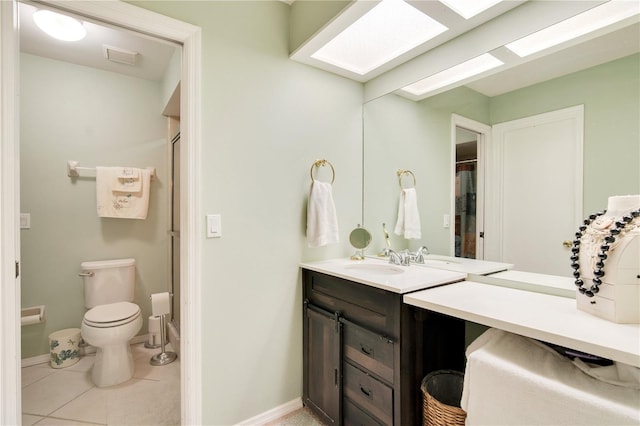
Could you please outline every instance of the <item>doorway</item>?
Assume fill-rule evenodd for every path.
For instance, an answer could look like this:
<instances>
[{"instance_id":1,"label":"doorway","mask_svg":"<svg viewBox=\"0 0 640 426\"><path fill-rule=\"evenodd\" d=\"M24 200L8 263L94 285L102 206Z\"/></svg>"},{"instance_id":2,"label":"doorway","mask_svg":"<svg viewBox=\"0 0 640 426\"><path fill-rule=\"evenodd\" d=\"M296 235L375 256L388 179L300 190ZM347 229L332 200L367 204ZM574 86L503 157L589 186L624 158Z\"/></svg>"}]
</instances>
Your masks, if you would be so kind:
<instances>
[{"instance_id":1,"label":"doorway","mask_svg":"<svg viewBox=\"0 0 640 426\"><path fill-rule=\"evenodd\" d=\"M476 236L477 224L476 218L477 204L477 172L478 150L478 133L460 127L456 127L455 190L455 214L454 218L455 257L476 259L476 252L477 240Z\"/></svg>"},{"instance_id":2,"label":"doorway","mask_svg":"<svg viewBox=\"0 0 640 426\"><path fill-rule=\"evenodd\" d=\"M454 219L451 228L450 239L451 243L450 252L452 256L476 259L484 259L484 232L485 188L485 150L491 139L491 128L487 125L453 113L451 123L451 159L452 176L451 203L451 215Z\"/></svg>"},{"instance_id":3,"label":"doorway","mask_svg":"<svg viewBox=\"0 0 640 426\"><path fill-rule=\"evenodd\" d=\"M201 424L200 305L200 250L196 238L200 234L198 189L199 164L197 160L200 143L199 121L200 117L200 28L124 3L68 2L63 5L66 10L79 15L181 43L185 54L182 63L183 77L181 83L182 94L181 115L186 118L182 126L181 179L186 202L181 220L182 238L181 251L181 304L189 309L181 309L183 330L189 345L182 343L181 383L182 423ZM0 337L3 342L0 382L2 398L0 410L0 424L19 424L21 411L20 390L20 325L17 321L20 306L19 205L19 137L18 80L19 58L19 31L17 24L18 3L13 0L0 3L0 31L2 35L1 66L2 98L0 115L1 123L1 169L2 202L1 223L3 268L1 269L3 286L0 290L2 302L2 324ZM7 269L8 260L15 260L15 268ZM44 1L40 3L59 7L60 3Z\"/></svg>"}]
</instances>

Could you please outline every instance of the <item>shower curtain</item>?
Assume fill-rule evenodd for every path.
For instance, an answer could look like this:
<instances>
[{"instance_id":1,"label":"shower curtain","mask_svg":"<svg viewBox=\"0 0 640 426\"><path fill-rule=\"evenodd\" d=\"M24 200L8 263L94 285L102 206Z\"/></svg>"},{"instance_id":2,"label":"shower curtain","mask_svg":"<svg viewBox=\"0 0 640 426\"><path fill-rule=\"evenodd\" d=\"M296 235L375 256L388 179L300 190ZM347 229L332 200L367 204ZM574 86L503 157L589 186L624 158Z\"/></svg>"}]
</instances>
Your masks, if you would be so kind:
<instances>
[{"instance_id":1,"label":"shower curtain","mask_svg":"<svg viewBox=\"0 0 640 426\"><path fill-rule=\"evenodd\" d=\"M455 256L467 258L476 258L476 162L456 163L456 194L455 240Z\"/></svg>"}]
</instances>

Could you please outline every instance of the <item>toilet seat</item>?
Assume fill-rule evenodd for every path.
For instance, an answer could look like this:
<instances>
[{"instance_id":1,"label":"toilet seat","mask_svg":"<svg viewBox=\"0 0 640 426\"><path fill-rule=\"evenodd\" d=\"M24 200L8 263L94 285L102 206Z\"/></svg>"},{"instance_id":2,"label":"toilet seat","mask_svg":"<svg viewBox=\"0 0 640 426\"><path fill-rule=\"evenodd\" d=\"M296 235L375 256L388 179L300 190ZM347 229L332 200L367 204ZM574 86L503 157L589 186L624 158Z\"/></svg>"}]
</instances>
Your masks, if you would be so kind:
<instances>
[{"instance_id":1,"label":"toilet seat","mask_svg":"<svg viewBox=\"0 0 640 426\"><path fill-rule=\"evenodd\" d=\"M127 302L118 302L109 304L101 305L95 307L86 312L83 322L88 326L99 328L109 328L116 327L127 324L135 320L141 315L139 306L133 303Z\"/></svg>"}]
</instances>

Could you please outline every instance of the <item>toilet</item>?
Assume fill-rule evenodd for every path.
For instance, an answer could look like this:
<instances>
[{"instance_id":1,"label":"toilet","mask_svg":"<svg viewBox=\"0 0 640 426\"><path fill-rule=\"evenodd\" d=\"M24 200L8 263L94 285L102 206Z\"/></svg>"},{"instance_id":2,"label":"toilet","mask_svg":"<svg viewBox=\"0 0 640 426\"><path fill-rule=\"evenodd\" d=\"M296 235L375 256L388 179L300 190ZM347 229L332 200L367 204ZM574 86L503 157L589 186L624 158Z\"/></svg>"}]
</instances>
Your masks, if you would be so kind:
<instances>
[{"instance_id":1,"label":"toilet","mask_svg":"<svg viewBox=\"0 0 640 426\"><path fill-rule=\"evenodd\" d=\"M112 386L130 380L134 372L134 365L129 343L142 327L142 316L139 306L133 303L135 283L135 258L82 262L81 266L84 285L85 306L88 310L84 316L81 328L81 336L87 344L94 346L97 350L92 373L92 380L97 387Z\"/></svg>"}]
</instances>

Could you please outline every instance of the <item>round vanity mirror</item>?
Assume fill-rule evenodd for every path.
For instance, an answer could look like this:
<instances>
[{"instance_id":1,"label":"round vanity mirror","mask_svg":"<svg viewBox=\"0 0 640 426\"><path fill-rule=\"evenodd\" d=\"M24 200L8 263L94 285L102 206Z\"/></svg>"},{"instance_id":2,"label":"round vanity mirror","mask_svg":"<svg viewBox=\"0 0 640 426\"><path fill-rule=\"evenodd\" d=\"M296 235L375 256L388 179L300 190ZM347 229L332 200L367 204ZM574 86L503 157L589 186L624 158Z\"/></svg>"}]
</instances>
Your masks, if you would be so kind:
<instances>
[{"instance_id":1,"label":"round vanity mirror","mask_svg":"<svg viewBox=\"0 0 640 426\"><path fill-rule=\"evenodd\" d=\"M360 260L364 259L364 249L368 247L371 242L372 237L369 231L364 228L358 227L351 232L349 238L350 244L359 251L351 257L354 260Z\"/></svg>"}]
</instances>

